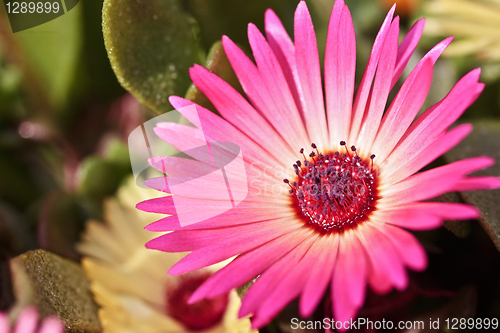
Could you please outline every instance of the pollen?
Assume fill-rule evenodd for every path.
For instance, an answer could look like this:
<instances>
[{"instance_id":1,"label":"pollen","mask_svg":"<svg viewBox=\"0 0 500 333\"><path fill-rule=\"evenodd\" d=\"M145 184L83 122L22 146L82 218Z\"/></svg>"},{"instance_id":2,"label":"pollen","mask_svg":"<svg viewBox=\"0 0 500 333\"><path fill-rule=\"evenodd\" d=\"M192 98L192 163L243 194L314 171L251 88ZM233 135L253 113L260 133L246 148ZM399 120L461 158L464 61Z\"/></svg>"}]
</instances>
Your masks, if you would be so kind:
<instances>
[{"instance_id":1,"label":"pollen","mask_svg":"<svg viewBox=\"0 0 500 333\"><path fill-rule=\"evenodd\" d=\"M375 209L378 196L378 183L376 169L373 163L375 157L372 153L368 160L360 157L355 146L348 147L345 141L339 142L345 149L341 152L337 151L325 154L319 151L314 143L310 145L313 149L309 156L304 155L304 149L299 150L303 157L302 161L298 160L293 166L296 176L294 182L284 178L284 182L290 186L289 192L293 197L293 206L306 225L324 233L342 233L347 230L355 228L366 220Z\"/></svg>"}]
</instances>

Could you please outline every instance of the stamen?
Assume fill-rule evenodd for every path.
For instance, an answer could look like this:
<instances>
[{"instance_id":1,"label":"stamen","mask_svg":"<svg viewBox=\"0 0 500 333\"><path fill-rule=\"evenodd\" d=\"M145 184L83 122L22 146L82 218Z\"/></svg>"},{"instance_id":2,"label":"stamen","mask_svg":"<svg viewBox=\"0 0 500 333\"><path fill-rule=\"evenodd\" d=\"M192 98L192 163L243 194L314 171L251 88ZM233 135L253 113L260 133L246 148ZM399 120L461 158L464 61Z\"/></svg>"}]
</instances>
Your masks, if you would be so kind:
<instances>
[{"instance_id":1,"label":"stamen","mask_svg":"<svg viewBox=\"0 0 500 333\"><path fill-rule=\"evenodd\" d=\"M347 154L341 154L337 151L326 154L321 153L314 143L310 145L315 151L310 152L308 160L304 154L304 149L299 150L304 158L304 162L297 161L293 166L297 176L297 181L291 182L284 178L284 182L290 186L289 193L294 194L294 199L298 214L305 219L305 224L323 232L335 232L340 233L353 228L365 221L374 209L377 199L377 179L373 164L374 155L370 156L371 163L359 156L355 145L349 148L355 155L350 155L345 141L339 142L346 150Z\"/></svg>"},{"instance_id":2,"label":"stamen","mask_svg":"<svg viewBox=\"0 0 500 333\"><path fill-rule=\"evenodd\" d=\"M351 157L350 156L349 151L347 147L347 145L345 141L340 141L340 144L342 147L343 145L347 153L347 156Z\"/></svg>"}]
</instances>

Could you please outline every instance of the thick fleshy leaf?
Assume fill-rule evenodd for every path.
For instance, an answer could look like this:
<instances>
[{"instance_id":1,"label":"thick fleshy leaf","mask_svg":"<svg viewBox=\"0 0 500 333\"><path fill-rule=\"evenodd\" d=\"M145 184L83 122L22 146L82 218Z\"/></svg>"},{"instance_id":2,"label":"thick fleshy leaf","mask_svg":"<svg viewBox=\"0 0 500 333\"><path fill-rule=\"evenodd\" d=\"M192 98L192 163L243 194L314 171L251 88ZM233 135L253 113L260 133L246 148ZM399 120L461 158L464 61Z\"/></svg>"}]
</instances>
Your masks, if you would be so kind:
<instances>
[{"instance_id":1,"label":"thick fleshy leaf","mask_svg":"<svg viewBox=\"0 0 500 333\"><path fill-rule=\"evenodd\" d=\"M496 164L489 168L476 173L475 176L489 176L500 177L500 122L493 120L475 122L473 132L459 144L445 155L448 162L451 162L473 156L485 155L495 158ZM460 192L461 197L468 203L477 207L481 212L480 223L493 241L498 250L500 251L500 189L488 190ZM494 179L490 179L490 184L495 185ZM497 188L499 182L497 179Z\"/></svg>"},{"instance_id":2,"label":"thick fleshy leaf","mask_svg":"<svg viewBox=\"0 0 500 333\"><path fill-rule=\"evenodd\" d=\"M41 316L56 315L62 319L68 333L75 332L97 333L102 331L97 315L98 307L95 303L89 288L89 284L81 267L75 263L43 250L36 250L27 252L11 260L10 264L16 301L11 311L19 311L29 305L35 305L39 310Z\"/></svg>"},{"instance_id":3,"label":"thick fleshy leaf","mask_svg":"<svg viewBox=\"0 0 500 333\"><path fill-rule=\"evenodd\" d=\"M472 226L470 220L464 220L460 221L456 220L446 220L443 225L447 229L455 235L460 238L466 238L470 234ZM450 192L445 194L431 200L437 202L443 202L460 203L461 201L460 196L455 192Z\"/></svg>"},{"instance_id":4,"label":"thick fleshy leaf","mask_svg":"<svg viewBox=\"0 0 500 333\"><path fill-rule=\"evenodd\" d=\"M155 111L161 113L172 110L167 97L173 94L183 95L190 84L188 70L193 64L201 62L201 50L199 46L197 33L198 27L194 19L182 10L180 1L174 0L156 0L140 2L131 0L106 0L103 7L103 31L106 47L110 61L115 73L123 87L131 92L139 101Z\"/></svg>"}]
</instances>

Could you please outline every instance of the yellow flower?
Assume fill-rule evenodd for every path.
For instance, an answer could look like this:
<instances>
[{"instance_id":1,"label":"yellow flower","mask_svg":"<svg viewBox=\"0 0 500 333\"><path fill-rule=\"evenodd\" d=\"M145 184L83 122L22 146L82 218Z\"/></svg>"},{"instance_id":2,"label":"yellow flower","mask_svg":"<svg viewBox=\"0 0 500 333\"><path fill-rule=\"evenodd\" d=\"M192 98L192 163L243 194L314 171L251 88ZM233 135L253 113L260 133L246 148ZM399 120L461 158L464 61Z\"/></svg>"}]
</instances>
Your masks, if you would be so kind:
<instances>
[{"instance_id":1,"label":"yellow flower","mask_svg":"<svg viewBox=\"0 0 500 333\"><path fill-rule=\"evenodd\" d=\"M100 306L99 315L104 333L163 333L174 332L178 333L191 331L221 333L251 332L249 318L238 319L238 313L241 301L235 291L221 298L199 302L192 305L187 304L187 300L193 291L220 266L180 276L169 276L166 272L186 254L170 254L146 249L144 244L156 235L142 229L157 218L154 214L144 213L134 208L137 203L153 196L158 196L157 191L139 188L132 179L119 190L116 198L108 199L104 205L104 223L88 220L82 242L78 244L78 250L85 255L82 261L83 268L91 282L91 289L97 302Z\"/></svg>"},{"instance_id":2,"label":"yellow flower","mask_svg":"<svg viewBox=\"0 0 500 333\"><path fill-rule=\"evenodd\" d=\"M427 21L424 33L430 36L444 36L453 35L457 37L457 40L453 42L443 54L449 56L473 54L483 60L500 60L500 0L434 0L425 2L423 15L427 17Z\"/></svg>"}]
</instances>

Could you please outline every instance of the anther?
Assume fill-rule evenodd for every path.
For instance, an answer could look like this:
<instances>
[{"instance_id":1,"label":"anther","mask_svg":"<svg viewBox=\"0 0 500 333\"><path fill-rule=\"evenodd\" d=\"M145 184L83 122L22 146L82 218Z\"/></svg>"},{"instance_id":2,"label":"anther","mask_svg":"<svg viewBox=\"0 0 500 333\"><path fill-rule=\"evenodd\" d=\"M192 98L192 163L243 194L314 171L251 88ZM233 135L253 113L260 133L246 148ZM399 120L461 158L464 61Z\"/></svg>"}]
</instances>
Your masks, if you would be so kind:
<instances>
[{"instance_id":1,"label":"anther","mask_svg":"<svg viewBox=\"0 0 500 333\"><path fill-rule=\"evenodd\" d=\"M370 170L370 160L362 158L357 154L356 146L347 146L346 141L341 141L340 145L345 148L344 154L337 151L324 154L318 150L316 144L311 144L313 150L307 158L304 154L304 149L300 150L305 160L296 162L293 167L297 176L296 181L283 180L290 186L289 192L294 194L300 214L306 219L306 224L327 232L343 232L354 227L366 220L371 211L375 209L377 180L373 170L373 159L375 155L370 156L372 168ZM354 154L350 155L351 150Z\"/></svg>"}]
</instances>

